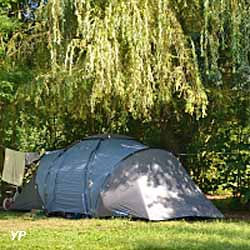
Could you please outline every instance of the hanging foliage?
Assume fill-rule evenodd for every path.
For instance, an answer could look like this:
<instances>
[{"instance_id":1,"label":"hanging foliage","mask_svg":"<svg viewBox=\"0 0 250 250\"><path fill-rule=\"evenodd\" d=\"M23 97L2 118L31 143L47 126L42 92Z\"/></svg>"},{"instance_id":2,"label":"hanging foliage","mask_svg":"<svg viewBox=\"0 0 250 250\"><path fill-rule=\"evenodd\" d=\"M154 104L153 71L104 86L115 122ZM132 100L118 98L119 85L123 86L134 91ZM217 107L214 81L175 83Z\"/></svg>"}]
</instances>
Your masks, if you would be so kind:
<instances>
[{"instance_id":1,"label":"hanging foliage","mask_svg":"<svg viewBox=\"0 0 250 250\"><path fill-rule=\"evenodd\" d=\"M249 64L249 10L250 4L242 0L193 1L151 0L144 1L136 0L123 1L117 0L108 1L78 0L50 0L46 5L40 3L40 7L34 12L33 18L24 23L21 29L13 33L8 45L6 61L16 64L26 65L36 77L32 81L22 85L17 96L20 105L33 105L38 109L42 106L43 112L52 117L58 115L67 114L77 120L93 119L102 125L101 131L106 128L111 131L124 127L130 118L142 121L158 120L167 121L166 117L179 116L185 112L199 118L205 116L208 104L206 89L216 86L227 86L233 73Z\"/></svg>"},{"instance_id":2,"label":"hanging foliage","mask_svg":"<svg viewBox=\"0 0 250 250\"><path fill-rule=\"evenodd\" d=\"M50 68L41 69L38 76L39 82L34 81L33 86L40 94L40 88L47 89L48 95L58 90L58 97L74 105L74 99L80 109L83 116L87 108L93 114L101 110L105 113L109 113L111 121L118 109L123 112L124 118L129 115L136 119L151 120L155 114L155 110L163 105L170 105L174 98L183 100L182 110L198 118L206 116L207 97L201 82L194 43L190 37L185 35L170 1L166 0L150 1L139 1L131 0L126 2L117 0L107 2L86 0L65 1L51 0L46 7L40 8L40 14L37 12L37 22L29 27L30 32L23 35L11 41L24 41L16 48L11 47L9 53L15 53L15 49L20 52L19 56L23 60L28 53L38 61L37 54L43 47L45 56L47 47L50 54ZM87 102L78 99L79 90L85 90Z\"/></svg>"},{"instance_id":3,"label":"hanging foliage","mask_svg":"<svg viewBox=\"0 0 250 250\"><path fill-rule=\"evenodd\" d=\"M216 1L206 0L202 2L205 4L202 6L204 19L204 24L201 31L201 37L200 41L201 47L201 56L204 58L206 75L208 76L210 80L214 80L218 84L223 84L221 77L223 74L227 77L237 72L240 66L245 65L249 65L250 45L249 47L250 41L250 3L243 0L220 0Z\"/></svg>"}]
</instances>

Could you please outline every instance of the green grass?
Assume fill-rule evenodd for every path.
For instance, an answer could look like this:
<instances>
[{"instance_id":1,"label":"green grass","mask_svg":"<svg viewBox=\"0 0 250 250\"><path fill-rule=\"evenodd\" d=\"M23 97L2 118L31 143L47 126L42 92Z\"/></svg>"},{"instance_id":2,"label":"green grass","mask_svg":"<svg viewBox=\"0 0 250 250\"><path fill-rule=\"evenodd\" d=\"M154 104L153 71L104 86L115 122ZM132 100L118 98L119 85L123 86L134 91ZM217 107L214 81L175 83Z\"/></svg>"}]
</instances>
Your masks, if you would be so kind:
<instances>
[{"instance_id":1,"label":"green grass","mask_svg":"<svg viewBox=\"0 0 250 250\"><path fill-rule=\"evenodd\" d=\"M250 250L250 223L241 221L231 221L227 220L221 221L199 221L194 222L180 221L157 222L132 221L125 219L110 219L104 220L91 219L69 220L61 218L49 218L41 216L33 216L29 213L10 213L0 212L0 249L22 250L31 249L75 249L98 250L102 249L143 250L172 250L176 249L181 250L217 250L221 249L234 250ZM27 232L27 236L20 240L11 241L10 231L24 230Z\"/></svg>"}]
</instances>

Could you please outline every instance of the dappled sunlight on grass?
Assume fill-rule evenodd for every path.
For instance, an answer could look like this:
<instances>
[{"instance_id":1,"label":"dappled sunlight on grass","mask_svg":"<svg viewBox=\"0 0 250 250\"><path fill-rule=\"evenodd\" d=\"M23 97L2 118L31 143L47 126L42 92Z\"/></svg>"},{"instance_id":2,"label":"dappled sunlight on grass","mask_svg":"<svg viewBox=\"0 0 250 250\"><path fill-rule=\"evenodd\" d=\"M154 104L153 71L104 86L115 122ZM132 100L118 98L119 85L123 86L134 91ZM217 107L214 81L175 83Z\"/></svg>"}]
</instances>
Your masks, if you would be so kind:
<instances>
[{"instance_id":1,"label":"dappled sunlight on grass","mask_svg":"<svg viewBox=\"0 0 250 250\"><path fill-rule=\"evenodd\" d=\"M33 216L29 213L8 213L0 212L0 249L16 249L20 250L33 249L85 249L89 250L112 249L145 250L176 250L202 250L200 249L215 250L223 249L232 250L250 250L250 223L241 221L197 221L193 222L181 221L157 222L133 221L125 219L91 219L69 220L61 218L47 218L43 216ZM12 231L25 230L28 234L20 241L11 241L9 232Z\"/></svg>"}]
</instances>

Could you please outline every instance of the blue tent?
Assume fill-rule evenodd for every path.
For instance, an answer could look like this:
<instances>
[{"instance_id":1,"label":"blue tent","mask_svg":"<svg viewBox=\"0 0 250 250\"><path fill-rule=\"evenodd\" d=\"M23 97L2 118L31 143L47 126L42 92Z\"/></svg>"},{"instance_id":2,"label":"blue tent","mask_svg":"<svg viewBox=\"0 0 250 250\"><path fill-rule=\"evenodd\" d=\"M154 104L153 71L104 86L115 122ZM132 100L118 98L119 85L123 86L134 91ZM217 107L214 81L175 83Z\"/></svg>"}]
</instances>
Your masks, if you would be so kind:
<instances>
[{"instance_id":1,"label":"blue tent","mask_svg":"<svg viewBox=\"0 0 250 250\"><path fill-rule=\"evenodd\" d=\"M42 158L33 182L29 183L15 201L13 209L43 208L49 213L57 212L81 214L93 217L120 216L127 216L152 220L163 220L188 217L221 218L223 216L202 193L194 183L174 155L164 150L150 148L129 137L121 136L93 136L85 139L65 149L46 153ZM25 191L28 187L37 191L33 194L40 197L29 197Z\"/></svg>"}]
</instances>

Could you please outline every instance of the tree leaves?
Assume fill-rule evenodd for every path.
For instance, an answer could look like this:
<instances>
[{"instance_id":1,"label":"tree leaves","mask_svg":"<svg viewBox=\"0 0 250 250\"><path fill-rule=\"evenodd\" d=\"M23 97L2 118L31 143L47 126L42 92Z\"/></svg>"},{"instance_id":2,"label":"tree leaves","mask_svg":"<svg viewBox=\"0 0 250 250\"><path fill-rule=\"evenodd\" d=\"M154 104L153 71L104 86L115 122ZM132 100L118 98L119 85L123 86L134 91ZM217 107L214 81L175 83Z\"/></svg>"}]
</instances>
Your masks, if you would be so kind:
<instances>
[{"instance_id":1,"label":"tree leaves","mask_svg":"<svg viewBox=\"0 0 250 250\"><path fill-rule=\"evenodd\" d=\"M154 117L156 109L162 105L171 105L171 101L175 98L182 99L184 103L183 111L198 117L204 117L206 113L207 99L206 93L202 85L194 46L189 38L184 33L182 27L176 17L169 0L147 1L132 1L126 2L114 0L104 5L90 0L75 0L71 5L66 1L51 0L44 10L40 10L40 15L37 14L39 20L47 20L47 22L39 21L42 25L35 25L30 36L36 36L37 31L45 37L36 37L39 44L44 43L43 48L47 46L50 53L50 66L48 76L65 75L63 80L60 76L50 88L65 88L64 82L68 80L68 74L72 82L67 86L68 92L63 91L67 96L67 92L71 95L75 86L86 89L85 85L88 81L88 105L92 114L97 113L100 105L103 113L116 113L116 109L129 113L135 119L150 120ZM23 53L23 57L28 53L35 55L37 51L36 46L27 50ZM37 85L34 81L33 85L46 88L46 83ZM80 104L79 108L85 110L85 106ZM23 44L27 40L24 35Z\"/></svg>"}]
</instances>

